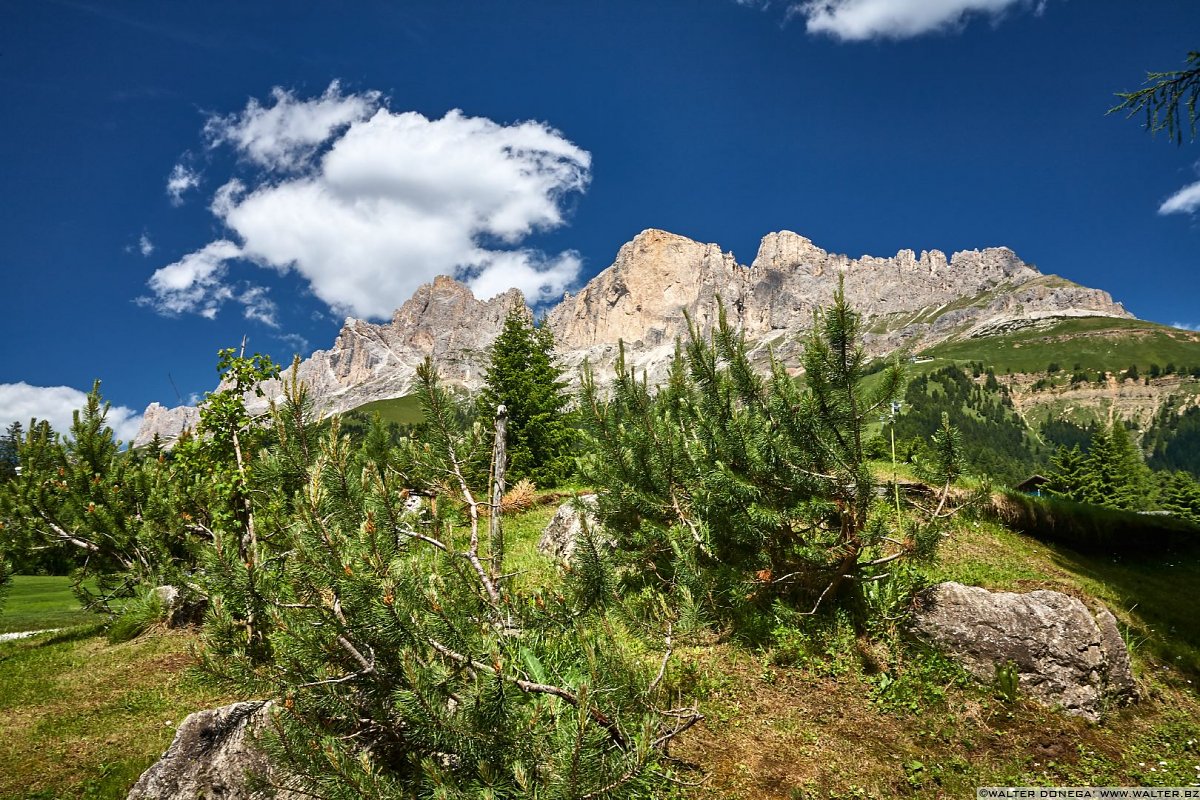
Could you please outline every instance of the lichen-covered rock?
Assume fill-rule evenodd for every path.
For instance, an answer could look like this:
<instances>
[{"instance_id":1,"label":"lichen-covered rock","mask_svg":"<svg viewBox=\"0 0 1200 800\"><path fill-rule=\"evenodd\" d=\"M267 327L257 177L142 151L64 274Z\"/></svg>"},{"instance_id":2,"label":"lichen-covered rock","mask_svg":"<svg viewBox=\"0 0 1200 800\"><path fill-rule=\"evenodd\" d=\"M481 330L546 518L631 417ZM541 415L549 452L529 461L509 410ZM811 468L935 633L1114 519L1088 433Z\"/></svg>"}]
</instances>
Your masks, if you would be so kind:
<instances>
[{"instance_id":1,"label":"lichen-covered rock","mask_svg":"<svg viewBox=\"0 0 1200 800\"><path fill-rule=\"evenodd\" d=\"M269 722L272 705L267 702L255 701L238 703L189 715L179 726L174 740L164 755L142 775L128 795L128 800L251 800L301 800L302 794L285 790L276 791L255 786L269 784L273 771L256 742L257 736Z\"/></svg>"},{"instance_id":2,"label":"lichen-covered rock","mask_svg":"<svg viewBox=\"0 0 1200 800\"><path fill-rule=\"evenodd\" d=\"M1002 592L944 582L924 592L918 599L913 631L956 659L983 682L995 681L997 670L1010 663L1016 666L1019 691L1038 701L1095 722L1107 707L1137 699L1128 653L1111 614L1105 609L1095 618L1080 600L1055 591L1040 590L1022 594Z\"/></svg>"},{"instance_id":3,"label":"lichen-covered rock","mask_svg":"<svg viewBox=\"0 0 1200 800\"><path fill-rule=\"evenodd\" d=\"M583 515L577 507L575 499L562 504L544 529L538 544L539 552L565 563L571 562L584 522L584 517L586 513L586 523L592 531L599 531L601 525L595 515L597 504L597 497L593 494L585 494L576 498L585 509Z\"/></svg>"}]
</instances>

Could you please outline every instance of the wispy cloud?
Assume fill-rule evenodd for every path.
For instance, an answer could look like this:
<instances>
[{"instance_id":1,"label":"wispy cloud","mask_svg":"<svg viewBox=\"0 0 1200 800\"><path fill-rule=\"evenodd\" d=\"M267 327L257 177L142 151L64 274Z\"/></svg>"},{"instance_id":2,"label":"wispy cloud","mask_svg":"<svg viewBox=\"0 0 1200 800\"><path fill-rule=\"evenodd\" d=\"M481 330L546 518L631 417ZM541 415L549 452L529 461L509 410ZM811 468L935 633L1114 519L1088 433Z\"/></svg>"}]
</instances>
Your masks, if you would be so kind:
<instances>
[{"instance_id":1,"label":"wispy cloud","mask_svg":"<svg viewBox=\"0 0 1200 800\"><path fill-rule=\"evenodd\" d=\"M1163 215L1181 213L1190 214L1200 210L1200 180L1178 190L1164 201L1158 209L1158 214Z\"/></svg>"},{"instance_id":2,"label":"wispy cloud","mask_svg":"<svg viewBox=\"0 0 1200 800\"><path fill-rule=\"evenodd\" d=\"M279 327L277 319L277 305L269 298L266 288L258 286L250 286L240 293L236 295L234 299L243 306L243 316L247 319L257 321L275 329Z\"/></svg>"},{"instance_id":3,"label":"wispy cloud","mask_svg":"<svg viewBox=\"0 0 1200 800\"><path fill-rule=\"evenodd\" d=\"M935 32L961 29L972 16L984 16L996 19L1013 9L1030 8L1039 15L1044 9L1046 0L935 0L805 0L789 5L787 13L789 18L804 18L807 33L830 36L841 41L863 41L875 39L907 39ZM742 5L754 5L751 1Z\"/></svg>"},{"instance_id":4,"label":"wispy cloud","mask_svg":"<svg viewBox=\"0 0 1200 800\"><path fill-rule=\"evenodd\" d=\"M1179 328L1185 330L1197 332L1200 332L1200 323L1172 322L1171 327Z\"/></svg>"},{"instance_id":5,"label":"wispy cloud","mask_svg":"<svg viewBox=\"0 0 1200 800\"><path fill-rule=\"evenodd\" d=\"M565 224L567 197L585 190L590 180L591 155L545 123L530 121L507 125L455 111L433 120L416 112L392 112L378 92L344 94L335 81L321 96L307 100L277 88L269 105L252 100L241 113L209 118L204 134L212 145L230 145L255 174L230 179L215 192L209 208L231 234L157 271L150 279L154 306L167 313L192 312L211 317L228 300L242 301L247 317L274 321L274 310L263 311L230 285L227 263L237 259L283 273L298 272L318 298L336 312L371 318L387 317L421 284L440 274L455 275L485 298L516 286L535 304L558 297L579 278L580 258L571 251L551 255L520 245L530 234Z\"/></svg>"},{"instance_id":6,"label":"wispy cloud","mask_svg":"<svg viewBox=\"0 0 1200 800\"><path fill-rule=\"evenodd\" d=\"M86 406L86 392L68 386L42 387L19 382L0 384L0 426L5 427L16 421L27 427L32 418L48 421L55 431L67 434L72 423L73 412ZM132 440L141 422L141 415L132 409L122 406L113 406L109 410L106 420L118 439L127 442Z\"/></svg>"},{"instance_id":7,"label":"wispy cloud","mask_svg":"<svg viewBox=\"0 0 1200 800\"><path fill-rule=\"evenodd\" d=\"M228 261L240 255L241 249L232 241L218 240L193 253L188 254L178 261L156 270L147 283L154 296L137 298L139 303L150 306L164 315L176 315L184 313L195 313L212 320L222 305L234 297L234 291L225 281Z\"/></svg>"},{"instance_id":8,"label":"wispy cloud","mask_svg":"<svg viewBox=\"0 0 1200 800\"><path fill-rule=\"evenodd\" d=\"M294 353L299 354L303 356L308 353L310 348L309 341L304 337L298 334L291 333L277 335L275 338L292 349Z\"/></svg>"},{"instance_id":9,"label":"wispy cloud","mask_svg":"<svg viewBox=\"0 0 1200 800\"><path fill-rule=\"evenodd\" d=\"M154 252L155 248L154 244L146 233L144 233L139 237L138 247L139 251L143 257L149 257Z\"/></svg>"},{"instance_id":10,"label":"wispy cloud","mask_svg":"<svg viewBox=\"0 0 1200 800\"><path fill-rule=\"evenodd\" d=\"M182 163L176 163L167 179L166 192L172 204L179 207L183 202L183 195L189 191L199 186L200 178L197 172Z\"/></svg>"}]
</instances>

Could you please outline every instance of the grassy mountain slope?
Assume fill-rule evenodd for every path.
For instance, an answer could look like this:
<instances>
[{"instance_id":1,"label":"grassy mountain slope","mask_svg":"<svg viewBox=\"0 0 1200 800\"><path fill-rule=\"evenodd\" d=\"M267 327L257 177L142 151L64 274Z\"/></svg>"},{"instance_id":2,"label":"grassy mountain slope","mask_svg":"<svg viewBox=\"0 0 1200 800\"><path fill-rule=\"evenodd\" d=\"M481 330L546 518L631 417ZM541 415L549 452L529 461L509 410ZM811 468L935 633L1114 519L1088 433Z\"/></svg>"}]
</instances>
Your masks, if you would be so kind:
<instances>
[{"instance_id":1,"label":"grassy mountain slope","mask_svg":"<svg viewBox=\"0 0 1200 800\"><path fill-rule=\"evenodd\" d=\"M1187 368L1200 367L1200 334L1145 321L1107 317L1077 317L1034 321L1027 326L985 336L953 339L922 351L921 356L960 362L979 361L999 372L1044 372L1054 362L1069 371L1077 368L1092 371L1122 372L1134 364L1144 375L1154 363L1164 368L1168 363Z\"/></svg>"},{"instance_id":2,"label":"grassy mountain slope","mask_svg":"<svg viewBox=\"0 0 1200 800\"><path fill-rule=\"evenodd\" d=\"M414 394L403 397L374 401L353 409L353 413L360 414L368 418L377 413L384 423L393 423L401 425L416 424L423 420L421 407L418 399Z\"/></svg>"}]
</instances>

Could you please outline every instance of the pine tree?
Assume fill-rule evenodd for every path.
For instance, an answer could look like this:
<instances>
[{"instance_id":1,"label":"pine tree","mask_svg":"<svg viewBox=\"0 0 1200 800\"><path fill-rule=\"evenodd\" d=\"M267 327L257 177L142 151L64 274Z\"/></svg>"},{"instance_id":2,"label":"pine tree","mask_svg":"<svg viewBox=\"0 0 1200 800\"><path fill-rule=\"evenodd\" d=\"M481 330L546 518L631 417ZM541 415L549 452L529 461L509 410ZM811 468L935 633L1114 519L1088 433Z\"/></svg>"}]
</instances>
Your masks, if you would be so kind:
<instances>
[{"instance_id":1,"label":"pine tree","mask_svg":"<svg viewBox=\"0 0 1200 800\"><path fill-rule=\"evenodd\" d=\"M257 655L236 641L236 628L217 613L206 628L206 670L240 692L279 697L279 711L269 750L299 789L325 798L453 797L530 797L565 798L647 796L663 784L660 760L665 743L701 718L693 709L668 707L669 695L614 630L609 596L585 609L563 595L515 593L502 578L505 566L493 539L483 534L499 501L465 466L495 445L485 425L463 423L453 399L438 386L434 367L427 361L417 372L425 419L422 435L392 447L381 423L374 424L358 447L342 434L337 419L311 453L306 479L286 514L260 516L260 535L269 540L272 554L257 566L265 645ZM260 453L268 462L284 444L278 443ZM291 398L275 414L295 416Z\"/></svg>"},{"instance_id":2,"label":"pine tree","mask_svg":"<svg viewBox=\"0 0 1200 800\"><path fill-rule=\"evenodd\" d=\"M1068 449L1061 445L1051 459L1051 468L1046 488L1047 494L1076 501L1083 502L1087 481L1088 459L1077 444Z\"/></svg>"},{"instance_id":3,"label":"pine tree","mask_svg":"<svg viewBox=\"0 0 1200 800\"><path fill-rule=\"evenodd\" d=\"M128 597L149 586L174 580L194 564L197 541L178 516L175 487L165 467L157 460L141 461L122 451L106 421L109 405L102 400L96 381L83 409L75 412L69 434L63 438L44 422L35 422L18 446L22 474L0 486L0 516L4 521L3 540L15 554L37 548L67 549L78 566L72 577L72 587L86 607L107 610L113 599Z\"/></svg>"},{"instance_id":4,"label":"pine tree","mask_svg":"<svg viewBox=\"0 0 1200 800\"><path fill-rule=\"evenodd\" d=\"M1060 448L1052 460L1052 469L1048 491L1052 494L1085 503L1123 510L1148 510L1153 506L1151 472L1143 462L1141 455L1128 430L1118 419L1108 425L1098 427L1093 434L1086 455L1077 446L1070 449Z\"/></svg>"},{"instance_id":5,"label":"pine tree","mask_svg":"<svg viewBox=\"0 0 1200 800\"><path fill-rule=\"evenodd\" d=\"M0 481L16 477L19 464L19 449L23 436L23 426L19 421L15 421L7 427L4 437L0 441Z\"/></svg>"},{"instance_id":6,"label":"pine tree","mask_svg":"<svg viewBox=\"0 0 1200 800\"><path fill-rule=\"evenodd\" d=\"M479 417L490 420L499 405L505 406L508 417L508 479L511 484L526 478L544 488L554 487L565 481L572 473L574 454L572 446L575 438L571 417L566 411L569 399L553 354L554 343L552 332L545 324L535 326L524 308L510 311L491 351L491 359L485 375L486 382L479 399Z\"/></svg>"},{"instance_id":7,"label":"pine tree","mask_svg":"<svg viewBox=\"0 0 1200 800\"><path fill-rule=\"evenodd\" d=\"M1160 472L1157 476L1158 490L1158 503L1161 509L1169 512L1175 516L1200 526L1200 484L1185 471Z\"/></svg>"},{"instance_id":8,"label":"pine tree","mask_svg":"<svg viewBox=\"0 0 1200 800\"><path fill-rule=\"evenodd\" d=\"M667 383L654 391L628 367L621 346L610 400L602 397L593 377L584 377L583 407L593 453L581 462L585 479L606 489L598 498L600 519L616 536L626 582L638 581L651 591L693 598L710 614L734 620L752 605L783 598L809 613L845 588L882 574L886 563L932 551L929 525L896 530L903 522L875 497L875 483L864 453L864 430L895 397L903 379L898 365L890 366L873 392L863 387L865 357L859 343L859 320L839 290L832 307L819 316L804 349L806 389L801 390L783 364L772 356L770 378L762 378L750 363L744 338L731 327L722 306L710 337L692 323L686 346L679 344ZM952 437L940 448L943 453L957 449Z\"/></svg>"}]
</instances>

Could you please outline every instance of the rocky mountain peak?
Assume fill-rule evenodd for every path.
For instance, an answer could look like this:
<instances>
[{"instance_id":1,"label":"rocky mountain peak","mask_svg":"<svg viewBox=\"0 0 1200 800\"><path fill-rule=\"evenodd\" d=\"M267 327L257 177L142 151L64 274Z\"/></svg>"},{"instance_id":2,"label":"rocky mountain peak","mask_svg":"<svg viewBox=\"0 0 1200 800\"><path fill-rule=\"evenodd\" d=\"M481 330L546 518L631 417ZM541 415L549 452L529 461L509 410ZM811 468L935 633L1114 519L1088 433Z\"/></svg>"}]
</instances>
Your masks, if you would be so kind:
<instances>
[{"instance_id":1,"label":"rocky mountain peak","mask_svg":"<svg viewBox=\"0 0 1200 800\"><path fill-rule=\"evenodd\" d=\"M744 271L730 253L724 253L717 244L703 244L682 236L656 229L647 229L621 247L613 264L595 277L576 295L567 297L546 316L561 348L584 348L623 341L639 342L652 347L673 339L687 329L683 312L712 307L715 295L740 280Z\"/></svg>"},{"instance_id":2,"label":"rocky mountain peak","mask_svg":"<svg viewBox=\"0 0 1200 800\"><path fill-rule=\"evenodd\" d=\"M569 294L545 315L569 378L578 378L578 367L586 358L601 376L610 370L620 341L627 342L629 362L655 380L666 371L676 339L687 335L686 313L704 330L712 326L719 296L731 321L756 345L771 344L782 358L794 357L799 334L811 327L814 309L828 304L842 279L848 300L865 318L872 332L866 337L869 351L882 354L901 346L929 346L952 336L976 335L1017 321L1059 316L1131 316L1106 293L1041 274L1006 247L955 252L902 250L893 257L851 257L826 251L802 235L786 230L764 235L754 262L745 267L721 247L657 229L646 229L620 248L613 263L573 295ZM417 366L432 356L444 381L471 391L479 387L490 347L510 310L531 314L520 291L514 289L483 301L475 297L469 287L451 277L440 276L419 288L384 325L348 318L330 350L317 352L300 364L300 375L325 412L341 412L378 400L411 394ZM170 436L169 427L195 417L191 412L153 407L134 444L145 444L155 432ZM279 393L281 386L266 386L268 396Z\"/></svg>"},{"instance_id":3,"label":"rocky mountain peak","mask_svg":"<svg viewBox=\"0 0 1200 800\"><path fill-rule=\"evenodd\" d=\"M778 270L792 270L805 267L810 269L824 265L830 254L816 245L808 238L787 230L767 234L762 238L757 254L750 268L755 271Z\"/></svg>"}]
</instances>

